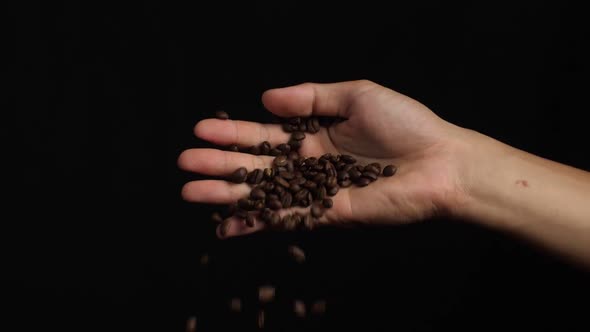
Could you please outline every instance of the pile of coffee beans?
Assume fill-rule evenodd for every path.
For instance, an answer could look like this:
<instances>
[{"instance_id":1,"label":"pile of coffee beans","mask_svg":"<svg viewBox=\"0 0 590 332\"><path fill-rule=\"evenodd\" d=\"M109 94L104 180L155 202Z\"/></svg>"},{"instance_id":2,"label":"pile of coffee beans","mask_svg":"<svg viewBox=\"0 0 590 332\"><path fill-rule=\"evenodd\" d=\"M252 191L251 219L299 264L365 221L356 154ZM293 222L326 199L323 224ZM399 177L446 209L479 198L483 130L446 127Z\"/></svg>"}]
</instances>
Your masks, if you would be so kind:
<instances>
[{"instance_id":1,"label":"pile of coffee beans","mask_svg":"<svg viewBox=\"0 0 590 332\"><path fill-rule=\"evenodd\" d=\"M383 166L377 162L362 165L352 156L345 154L335 154L327 153L321 156L303 156L299 152L307 135L314 134L338 120L318 117L292 117L278 119L284 132L290 133L289 141L273 146L267 141L248 147L240 147L235 144L226 147L228 151L247 153L254 155L265 155L275 157L267 168L248 171L245 167L240 167L226 177L227 181L238 184L245 183L251 187L249 194L228 205L224 211L212 213L211 220L220 224L219 231L223 237L227 234L231 226L230 217L238 217L250 228L261 222L266 225L265 229L286 231L311 230L316 227L326 210L333 207L332 198L343 188L354 186L364 187L383 177L393 176L398 168L393 165ZM258 289L259 303L266 304L272 302L275 296L276 286L264 285ZM289 245L287 252L299 264L306 262L306 253L296 245ZM297 298L293 303L293 313L301 319L307 315L305 303ZM316 315L320 315L326 312L326 301L321 299L312 303L309 312ZM242 302L240 298L231 298L228 303L232 312L242 312ZM265 311L261 308L258 312L258 327L263 328L265 324ZM215 117L225 121L230 118L227 112L217 111ZM204 255L201 259L201 264L207 264L209 257ZM307 212L288 212L284 209L299 208L294 210Z\"/></svg>"}]
</instances>

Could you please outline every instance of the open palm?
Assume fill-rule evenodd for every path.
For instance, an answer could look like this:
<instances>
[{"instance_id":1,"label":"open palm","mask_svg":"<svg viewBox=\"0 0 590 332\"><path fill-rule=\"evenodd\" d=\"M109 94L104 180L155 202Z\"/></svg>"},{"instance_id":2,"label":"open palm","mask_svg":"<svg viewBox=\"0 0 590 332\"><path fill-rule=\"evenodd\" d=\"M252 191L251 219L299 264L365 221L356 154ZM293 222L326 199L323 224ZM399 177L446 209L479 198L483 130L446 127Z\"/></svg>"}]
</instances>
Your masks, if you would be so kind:
<instances>
[{"instance_id":1,"label":"open palm","mask_svg":"<svg viewBox=\"0 0 590 332\"><path fill-rule=\"evenodd\" d=\"M342 188L334 198L334 206L326 212L321 222L331 224L357 222L372 224L402 223L420 220L444 213L449 201L453 200L457 191L457 168L453 160L452 141L455 127L441 119L417 101L368 81L354 81L334 84L304 84L286 88L269 90L263 96L263 102L267 109L281 117L302 116L336 116L346 119L315 134L308 134L300 150L301 155L318 157L325 153L353 155L361 165L373 162L396 165L399 169L394 177L381 178L369 186ZM287 141L289 137L277 124L264 124L242 121L207 119L195 125L195 133L198 137L220 145L238 144L245 147L269 141L273 146ZM255 168L264 168L271 164L273 157L251 155L212 149L191 149L183 152L179 158L179 166L186 170L208 175L226 175L243 165L250 171ZM234 184L217 180L202 180L187 183L183 189L183 197L189 201L222 204L229 204L247 195L249 190L246 184ZM236 219L226 236L246 234L264 228L262 222L250 229Z\"/></svg>"}]
</instances>

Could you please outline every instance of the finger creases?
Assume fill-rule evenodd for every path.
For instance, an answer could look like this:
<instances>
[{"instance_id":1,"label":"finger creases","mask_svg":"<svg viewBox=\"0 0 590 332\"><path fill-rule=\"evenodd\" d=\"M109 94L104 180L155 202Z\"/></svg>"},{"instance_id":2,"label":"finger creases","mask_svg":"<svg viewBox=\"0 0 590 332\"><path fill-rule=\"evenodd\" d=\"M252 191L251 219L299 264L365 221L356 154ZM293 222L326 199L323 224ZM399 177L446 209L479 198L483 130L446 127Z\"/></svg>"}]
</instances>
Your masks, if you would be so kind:
<instances>
[{"instance_id":1,"label":"finger creases","mask_svg":"<svg viewBox=\"0 0 590 332\"><path fill-rule=\"evenodd\" d=\"M271 164L273 157L267 156L256 156L248 154L236 152L225 151L214 149L190 149L181 153L178 162L179 167L184 170L211 176L228 176L237 169L241 167L245 167L249 171L259 168L260 169L267 167Z\"/></svg>"},{"instance_id":2,"label":"finger creases","mask_svg":"<svg viewBox=\"0 0 590 332\"><path fill-rule=\"evenodd\" d=\"M224 145L237 144L245 147L259 144L264 141L268 141L272 145L276 145L285 142L289 139L289 134L285 132L276 124L264 124L246 121L234 120L205 119L201 121L195 126L194 131L195 135L200 138L218 145Z\"/></svg>"},{"instance_id":3,"label":"finger creases","mask_svg":"<svg viewBox=\"0 0 590 332\"><path fill-rule=\"evenodd\" d=\"M199 203L220 204L230 204L235 202L239 199L247 196L250 190L246 184L235 184L219 180L202 180L198 181L192 181L185 184L182 190L182 196L186 201Z\"/></svg>"}]
</instances>

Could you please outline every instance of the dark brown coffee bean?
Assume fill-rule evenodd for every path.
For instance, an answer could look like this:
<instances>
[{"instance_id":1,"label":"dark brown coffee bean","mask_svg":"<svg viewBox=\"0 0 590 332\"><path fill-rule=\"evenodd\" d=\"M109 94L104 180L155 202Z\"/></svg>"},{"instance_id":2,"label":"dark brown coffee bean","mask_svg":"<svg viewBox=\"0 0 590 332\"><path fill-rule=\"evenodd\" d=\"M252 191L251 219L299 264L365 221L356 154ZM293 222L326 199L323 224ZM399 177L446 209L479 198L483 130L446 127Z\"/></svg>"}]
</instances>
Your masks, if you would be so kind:
<instances>
[{"instance_id":1,"label":"dark brown coffee bean","mask_svg":"<svg viewBox=\"0 0 590 332\"><path fill-rule=\"evenodd\" d=\"M275 187L275 184L272 182L268 182L263 186L261 186L266 193L269 193L273 191Z\"/></svg>"},{"instance_id":2,"label":"dark brown coffee bean","mask_svg":"<svg viewBox=\"0 0 590 332\"><path fill-rule=\"evenodd\" d=\"M257 175L257 171L261 171L257 169L256 169L247 174L246 181L249 184L255 184L256 179Z\"/></svg>"},{"instance_id":3,"label":"dark brown coffee bean","mask_svg":"<svg viewBox=\"0 0 590 332\"><path fill-rule=\"evenodd\" d=\"M252 201L245 198L242 198L237 201L237 203L239 208L245 210L250 210L252 207Z\"/></svg>"},{"instance_id":4,"label":"dark brown coffee bean","mask_svg":"<svg viewBox=\"0 0 590 332\"><path fill-rule=\"evenodd\" d=\"M260 147L256 145L252 145L254 146L251 146L247 149L248 153L252 154L253 155L260 155Z\"/></svg>"},{"instance_id":5,"label":"dark brown coffee bean","mask_svg":"<svg viewBox=\"0 0 590 332\"><path fill-rule=\"evenodd\" d=\"M298 141L299 140L290 139L287 144L289 145L291 150L294 151L298 150L301 148L303 140L302 142L302 140Z\"/></svg>"},{"instance_id":6,"label":"dark brown coffee bean","mask_svg":"<svg viewBox=\"0 0 590 332\"><path fill-rule=\"evenodd\" d=\"M274 287L270 285L263 285L265 286L260 286L258 290L258 294L259 302L264 303L268 303L274 300L275 294L275 287Z\"/></svg>"},{"instance_id":7,"label":"dark brown coffee bean","mask_svg":"<svg viewBox=\"0 0 590 332\"><path fill-rule=\"evenodd\" d=\"M264 208L260 214L260 219L265 222L270 222L273 211L268 208Z\"/></svg>"},{"instance_id":8,"label":"dark brown coffee bean","mask_svg":"<svg viewBox=\"0 0 590 332\"><path fill-rule=\"evenodd\" d=\"M295 216L293 215L289 215L284 218L283 217L284 229L288 231L292 231L296 229L297 227L297 220Z\"/></svg>"},{"instance_id":9,"label":"dark brown coffee bean","mask_svg":"<svg viewBox=\"0 0 590 332\"><path fill-rule=\"evenodd\" d=\"M235 212L235 216L242 219L246 219L248 215L248 211L247 210L239 209Z\"/></svg>"},{"instance_id":10,"label":"dark brown coffee bean","mask_svg":"<svg viewBox=\"0 0 590 332\"><path fill-rule=\"evenodd\" d=\"M215 112L215 117L218 119L225 120L229 119L229 114L227 112L219 110Z\"/></svg>"},{"instance_id":11,"label":"dark brown coffee bean","mask_svg":"<svg viewBox=\"0 0 590 332\"><path fill-rule=\"evenodd\" d=\"M232 298L229 302L229 306L232 312L241 312L242 308L241 298Z\"/></svg>"},{"instance_id":12,"label":"dark brown coffee bean","mask_svg":"<svg viewBox=\"0 0 590 332\"><path fill-rule=\"evenodd\" d=\"M299 131L296 131L292 133L291 137L295 140L303 140L305 138L305 134L303 132Z\"/></svg>"},{"instance_id":13,"label":"dark brown coffee bean","mask_svg":"<svg viewBox=\"0 0 590 332\"><path fill-rule=\"evenodd\" d=\"M274 159L273 164L277 167L281 167L286 166L287 162L287 156L283 155L279 155L281 156L278 156Z\"/></svg>"},{"instance_id":14,"label":"dark brown coffee bean","mask_svg":"<svg viewBox=\"0 0 590 332\"><path fill-rule=\"evenodd\" d=\"M327 161L331 160L332 156L333 158L333 154L329 153L327 153L323 154L320 158L320 159L329 160Z\"/></svg>"},{"instance_id":15,"label":"dark brown coffee bean","mask_svg":"<svg viewBox=\"0 0 590 332\"><path fill-rule=\"evenodd\" d=\"M322 203L325 208L332 208L333 204L333 203L332 199L328 198L324 198L322 202Z\"/></svg>"},{"instance_id":16,"label":"dark brown coffee bean","mask_svg":"<svg viewBox=\"0 0 590 332\"><path fill-rule=\"evenodd\" d=\"M246 225L249 227L254 227L255 225L255 218L252 214L248 214L245 220Z\"/></svg>"},{"instance_id":17,"label":"dark brown coffee bean","mask_svg":"<svg viewBox=\"0 0 590 332\"><path fill-rule=\"evenodd\" d=\"M230 151L235 152L239 152L239 148L238 145L234 144L233 144L229 146L228 149Z\"/></svg>"},{"instance_id":18,"label":"dark brown coffee bean","mask_svg":"<svg viewBox=\"0 0 590 332\"><path fill-rule=\"evenodd\" d=\"M287 208L291 207L292 201L292 196L290 192L286 192L282 195L281 200L282 206L283 208Z\"/></svg>"},{"instance_id":19,"label":"dark brown coffee bean","mask_svg":"<svg viewBox=\"0 0 590 332\"><path fill-rule=\"evenodd\" d=\"M302 117L291 117L287 119L287 122L293 125L298 125L300 124L302 119L300 118Z\"/></svg>"},{"instance_id":20,"label":"dark brown coffee bean","mask_svg":"<svg viewBox=\"0 0 590 332\"><path fill-rule=\"evenodd\" d=\"M378 175L379 173L380 175L381 170L373 165L367 165L366 167L365 165L363 172L370 172Z\"/></svg>"},{"instance_id":21,"label":"dark brown coffee bean","mask_svg":"<svg viewBox=\"0 0 590 332\"><path fill-rule=\"evenodd\" d=\"M278 194L274 193L269 193L270 194L267 194L266 199L267 203L269 200L279 200L279 198Z\"/></svg>"},{"instance_id":22,"label":"dark brown coffee bean","mask_svg":"<svg viewBox=\"0 0 590 332\"><path fill-rule=\"evenodd\" d=\"M287 180L292 180L294 178L294 174L292 172L286 171L282 171L284 172L279 172L279 176L284 179Z\"/></svg>"},{"instance_id":23,"label":"dark brown coffee bean","mask_svg":"<svg viewBox=\"0 0 590 332\"><path fill-rule=\"evenodd\" d=\"M355 165L353 164L345 164L345 165L342 169L342 171L347 172L348 172L352 169L353 169Z\"/></svg>"},{"instance_id":24,"label":"dark brown coffee bean","mask_svg":"<svg viewBox=\"0 0 590 332\"><path fill-rule=\"evenodd\" d=\"M356 163L356 159L353 157L349 155L341 155L340 157L340 161L342 161L346 163L347 164L352 164Z\"/></svg>"},{"instance_id":25,"label":"dark brown coffee bean","mask_svg":"<svg viewBox=\"0 0 590 332\"><path fill-rule=\"evenodd\" d=\"M280 150L276 148L272 148L269 152L269 155L274 156L278 156L282 153L281 152Z\"/></svg>"},{"instance_id":26,"label":"dark brown coffee bean","mask_svg":"<svg viewBox=\"0 0 590 332\"><path fill-rule=\"evenodd\" d=\"M223 212L223 213L222 217L225 219L230 217L234 215L237 210L237 203L232 203L227 206L227 207Z\"/></svg>"},{"instance_id":27,"label":"dark brown coffee bean","mask_svg":"<svg viewBox=\"0 0 590 332\"><path fill-rule=\"evenodd\" d=\"M302 120L297 129L300 131L305 132L307 131L307 126L306 121L304 121Z\"/></svg>"},{"instance_id":28,"label":"dark brown coffee bean","mask_svg":"<svg viewBox=\"0 0 590 332\"><path fill-rule=\"evenodd\" d=\"M326 188L322 185L320 185L315 192L315 199L318 200L322 200L326 197L327 193L327 192Z\"/></svg>"},{"instance_id":29,"label":"dark brown coffee bean","mask_svg":"<svg viewBox=\"0 0 590 332\"><path fill-rule=\"evenodd\" d=\"M313 203L311 209L311 215L315 218L320 218L323 214L323 207L318 203Z\"/></svg>"},{"instance_id":30,"label":"dark brown coffee bean","mask_svg":"<svg viewBox=\"0 0 590 332\"><path fill-rule=\"evenodd\" d=\"M346 172L342 170L340 171L338 171L337 176L338 181L342 181L350 179L349 178L349 174Z\"/></svg>"},{"instance_id":31,"label":"dark brown coffee bean","mask_svg":"<svg viewBox=\"0 0 590 332\"><path fill-rule=\"evenodd\" d=\"M265 311L262 309L261 308L258 312L257 320L258 324L258 328L263 329L265 325Z\"/></svg>"},{"instance_id":32,"label":"dark brown coffee bean","mask_svg":"<svg viewBox=\"0 0 590 332\"><path fill-rule=\"evenodd\" d=\"M355 183L357 186L362 187L367 186L370 182L371 184L371 180L365 177L360 177Z\"/></svg>"},{"instance_id":33,"label":"dark brown coffee bean","mask_svg":"<svg viewBox=\"0 0 590 332\"><path fill-rule=\"evenodd\" d=\"M320 127L319 121L317 117L314 117L310 118L308 122L307 121L308 132L313 133L317 133L318 131L319 133Z\"/></svg>"},{"instance_id":34,"label":"dark brown coffee bean","mask_svg":"<svg viewBox=\"0 0 590 332\"><path fill-rule=\"evenodd\" d=\"M283 166L279 167L275 167L275 174L279 174L278 173L287 171L287 167Z\"/></svg>"},{"instance_id":35,"label":"dark brown coffee bean","mask_svg":"<svg viewBox=\"0 0 590 332\"><path fill-rule=\"evenodd\" d=\"M306 315L306 308L304 302L300 300L295 300L294 303L293 310L295 314L298 318L304 318Z\"/></svg>"},{"instance_id":36,"label":"dark brown coffee bean","mask_svg":"<svg viewBox=\"0 0 590 332\"><path fill-rule=\"evenodd\" d=\"M323 173L319 173L315 175L312 180L314 182L318 185L321 185L325 183L326 179L326 175Z\"/></svg>"},{"instance_id":37,"label":"dark brown coffee bean","mask_svg":"<svg viewBox=\"0 0 590 332\"><path fill-rule=\"evenodd\" d=\"M303 220L303 225L306 230L312 230L314 227L314 223L313 218L310 213L306 214Z\"/></svg>"},{"instance_id":38,"label":"dark brown coffee bean","mask_svg":"<svg viewBox=\"0 0 590 332\"><path fill-rule=\"evenodd\" d=\"M300 201L306 198L309 192L307 189L302 189L296 193L294 197L294 198L296 201Z\"/></svg>"},{"instance_id":39,"label":"dark brown coffee bean","mask_svg":"<svg viewBox=\"0 0 590 332\"><path fill-rule=\"evenodd\" d=\"M281 126L284 132L290 133L297 129L297 127L292 125L288 123L283 123Z\"/></svg>"},{"instance_id":40,"label":"dark brown coffee bean","mask_svg":"<svg viewBox=\"0 0 590 332\"><path fill-rule=\"evenodd\" d=\"M305 163L310 166L312 166L318 163L318 159L314 157L308 157L310 158L306 158Z\"/></svg>"},{"instance_id":41,"label":"dark brown coffee bean","mask_svg":"<svg viewBox=\"0 0 590 332\"><path fill-rule=\"evenodd\" d=\"M270 151L271 147L270 143L267 141L265 141L261 143L259 147L260 149L260 154L263 155L268 155Z\"/></svg>"},{"instance_id":42,"label":"dark brown coffee bean","mask_svg":"<svg viewBox=\"0 0 590 332\"><path fill-rule=\"evenodd\" d=\"M305 252L299 247L295 245L290 245L288 248L288 252L291 257L298 263L300 263L300 264L305 262L306 258Z\"/></svg>"},{"instance_id":43,"label":"dark brown coffee bean","mask_svg":"<svg viewBox=\"0 0 590 332\"><path fill-rule=\"evenodd\" d=\"M308 207L310 204L309 200L306 198L304 199L299 202L299 206L304 207Z\"/></svg>"},{"instance_id":44,"label":"dark brown coffee bean","mask_svg":"<svg viewBox=\"0 0 590 332\"><path fill-rule=\"evenodd\" d=\"M347 180L341 181L339 182L339 186L342 188L346 188L351 186L352 185L352 181L349 179L345 179Z\"/></svg>"},{"instance_id":45,"label":"dark brown coffee bean","mask_svg":"<svg viewBox=\"0 0 590 332\"><path fill-rule=\"evenodd\" d=\"M327 178L325 185L328 189L332 188L336 186L337 186L337 180L335 176L331 176Z\"/></svg>"},{"instance_id":46,"label":"dark brown coffee bean","mask_svg":"<svg viewBox=\"0 0 590 332\"><path fill-rule=\"evenodd\" d=\"M293 162L299 158L299 156L298 152L294 151L290 151L288 155L288 160L294 161ZM294 164L295 166L295 163Z\"/></svg>"},{"instance_id":47,"label":"dark brown coffee bean","mask_svg":"<svg viewBox=\"0 0 590 332\"><path fill-rule=\"evenodd\" d=\"M280 185L277 184L275 187L274 192L275 193L280 196L285 192L285 188Z\"/></svg>"},{"instance_id":48,"label":"dark brown coffee bean","mask_svg":"<svg viewBox=\"0 0 590 332\"><path fill-rule=\"evenodd\" d=\"M282 202L277 199L275 200L268 200L267 202L267 206L273 210L280 210L282 207Z\"/></svg>"},{"instance_id":49,"label":"dark brown coffee bean","mask_svg":"<svg viewBox=\"0 0 590 332\"><path fill-rule=\"evenodd\" d=\"M281 219L279 214L275 212L272 212L269 223L272 229L273 228L278 228L281 223Z\"/></svg>"},{"instance_id":50,"label":"dark brown coffee bean","mask_svg":"<svg viewBox=\"0 0 590 332\"><path fill-rule=\"evenodd\" d=\"M230 175L229 180L234 183L242 183L245 181L248 174L247 170L245 167L241 167L237 169Z\"/></svg>"},{"instance_id":51,"label":"dark brown coffee bean","mask_svg":"<svg viewBox=\"0 0 590 332\"><path fill-rule=\"evenodd\" d=\"M370 164L369 165L369 166L373 166L378 172L375 173L380 174L382 169L381 164L377 162L375 162Z\"/></svg>"},{"instance_id":52,"label":"dark brown coffee bean","mask_svg":"<svg viewBox=\"0 0 590 332\"><path fill-rule=\"evenodd\" d=\"M311 181L307 180L309 181L306 181L303 185L303 187L309 189L309 190L314 189L318 188L317 187L317 184L315 182Z\"/></svg>"},{"instance_id":53,"label":"dark brown coffee bean","mask_svg":"<svg viewBox=\"0 0 590 332\"><path fill-rule=\"evenodd\" d=\"M277 149L279 149L283 155L284 153L285 155L289 153L291 149L290 145L286 144L287 143L282 143L277 146Z\"/></svg>"},{"instance_id":54,"label":"dark brown coffee bean","mask_svg":"<svg viewBox=\"0 0 590 332\"><path fill-rule=\"evenodd\" d=\"M280 176L275 176L274 178L274 182L279 185L285 188L289 188L289 182Z\"/></svg>"},{"instance_id":55,"label":"dark brown coffee bean","mask_svg":"<svg viewBox=\"0 0 590 332\"><path fill-rule=\"evenodd\" d=\"M330 187L327 191L327 194L330 196L335 196L339 190L339 186L335 186L331 188Z\"/></svg>"},{"instance_id":56,"label":"dark brown coffee bean","mask_svg":"<svg viewBox=\"0 0 590 332\"><path fill-rule=\"evenodd\" d=\"M255 210L259 211L263 209L264 209L265 205L265 200L261 199L263 200L258 200L254 202L253 206L253 210Z\"/></svg>"},{"instance_id":57,"label":"dark brown coffee bean","mask_svg":"<svg viewBox=\"0 0 590 332\"><path fill-rule=\"evenodd\" d=\"M265 168L263 174L265 179L268 180L272 180L272 179L274 176L274 169L272 168Z\"/></svg>"},{"instance_id":58,"label":"dark brown coffee bean","mask_svg":"<svg viewBox=\"0 0 590 332\"><path fill-rule=\"evenodd\" d=\"M216 223L220 223L224 220L223 219L219 212L214 212L211 217L212 220Z\"/></svg>"},{"instance_id":59,"label":"dark brown coffee bean","mask_svg":"<svg viewBox=\"0 0 590 332\"><path fill-rule=\"evenodd\" d=\"M362 173L362 176L371 180L372 181L373 181L377 180L378 176L378 173L375 173L370 171L366 171Z\"/></svg>"},{"instance_id":60,"label":"dark brown coffee bean","mask_svg":"<svg viewBox=\"0 0 590 332\"><path fill-rule=\"evenodd\" d=\"M256 200L260 200L265 198L266 197L266 193L261 188L255 187L250 193L250 198Z\"/></svg>"},{"instance_id":61,"label":"dark brown coffee bean","mask_svg":"<svg viewBox=\"0 0 590 332\"><path fill-rule=\"evenodd\" d=\"M291 182L290 181L290 186L289 190L293 193L296 193L301 190L301 188L298 184Z\"/></svg>"},{"instance_id":62,"label":"dark brown coffee bean","mask_svg":"<svg viewBox=\"0 0 590 332\"><path fill-rule=\"evenodd\" d=\"M292 160L288 159L287 163L286 168L288 172L294 173L295 170L294 163Z\"/></svg>"},{"instance_id":63,"label":"dark brown coffee bean","mask_svg":"<svg viewBox=\"0 0 590 332\"><path fill-rule=\"evenodd\" d=\"M320 315L324 314L326 310L326 301L324 300L319 300L315 302L314 302L311 307L311 311L313 314Z\"/></svg>"},{"instance_id":64,"label":"dark brown coffee bean","mask_svg":"<svg viewBox=\"0 0 590 332\"><path fill-rule=\"evenodd\" d=\"M358 171L355 167L348 172L351 180L355 181L362 176L362 172Z\"/></svg>"},{"instance_id":65,"label":"dark brown coffee bean","mask_svg":"<svg viewBox=\"0 0 590 332\"><path fill-rule=\"evenodd\" d=\"M389 177L394 175L396 173L397 169L397 167L393 165L387 165L383 170L383 176Z\"/></svg>"},{"instance_id":66,"label":"dark brown coffee bean","mask_svg":"<svg viewBox=\"0 0 590 332\"><path fill-rule=\"evenodd\" d=\"M225 237L229 231L231 227L231 223L229 219L227 219L223 221L219 227L219 232L222 237Z\"/></svg>"}]
</instances>

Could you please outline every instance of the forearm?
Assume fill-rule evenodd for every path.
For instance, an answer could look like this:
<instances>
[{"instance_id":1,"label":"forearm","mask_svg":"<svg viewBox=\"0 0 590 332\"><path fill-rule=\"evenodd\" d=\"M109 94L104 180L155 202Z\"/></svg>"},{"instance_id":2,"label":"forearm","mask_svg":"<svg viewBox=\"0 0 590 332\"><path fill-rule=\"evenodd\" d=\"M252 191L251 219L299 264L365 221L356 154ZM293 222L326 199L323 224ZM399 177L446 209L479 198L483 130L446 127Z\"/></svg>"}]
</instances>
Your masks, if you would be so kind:
<instances>
[{"instance_id":1,"label":"forearm","mask_svg":"<svg viewBox=\"0 0 590 332\"><path fill-rule=\"evenodd\" d=\"M544 246L590 266L590 173L529 154L482 135L472 133L475 137L470 153L474 157L466 159L472 164L466 166L463 178L467 198L461 208L457 210L459 217L482 223L488 226L520 235L537 242Z\"/></svg>"}]
</instances>

